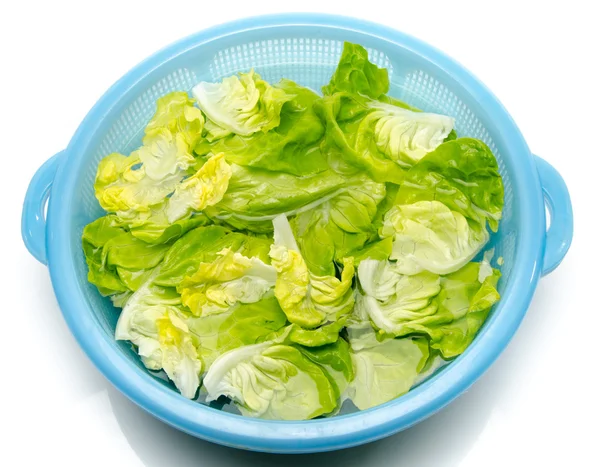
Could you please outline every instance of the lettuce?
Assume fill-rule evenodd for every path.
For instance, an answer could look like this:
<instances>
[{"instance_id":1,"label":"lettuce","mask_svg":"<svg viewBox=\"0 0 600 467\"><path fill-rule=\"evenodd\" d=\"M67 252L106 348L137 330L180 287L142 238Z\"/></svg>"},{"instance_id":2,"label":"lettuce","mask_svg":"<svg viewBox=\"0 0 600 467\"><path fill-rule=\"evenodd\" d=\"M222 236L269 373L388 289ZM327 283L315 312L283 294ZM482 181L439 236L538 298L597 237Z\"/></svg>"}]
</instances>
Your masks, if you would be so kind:
<instances>
[{"instance_id":1,"label":"lettuce","mask_svg":"<svg viewBox=\"0 0 600 467\"><path fill-rule=\"evenodd\" d=\"M318 146L324 133L324 126L313 110L313 105L318 98L314 92L288 80L283 80L275 86L294 96L291 100L284 103L280 115L280 124L272 131L255 133L249 136L234 134L213 141L203 140L196 146L195 153L201 156L211 153L225 153L228 163L300 176L311 175L328 169L327 163Z\"/></svg>"},{"instance_id":2,"label":"lettuce","mask_svg":"<svg viewBox=\"0 0 600 467\"><path fill-rule=\"evenodd\" d=\"M125 305L117 323L115 334L116 340L128 340L135 345L144 365L151 370L163 370L185 398L193 398L199 387L202 364L186 323L187 315L180 307L180 297L173 290L154 285L151 278L131 296Z\"/></svg>"},{"instance_id":3,"label":"lettuce","mask_svg":"<svg viewBox=\"0 0 600 467\"><path fill-rule=\"evenodd\" d=\"M389 401L405 393L418 381L420 373L426 368L429 356L429 346L426 339L415 337L396 338L376 331L371 324L367 310L363 307L357 306L350 317L347 328L347 333L350 346L354 373L354 378L347 390L347 395L358 409L364 410Z\"/></svg>"},{"instance_id":4,"label":"lettuce","mask_svg":"<svg viewBox=\"0 0 600 467\"><path fill-rule=\"evenodd\" d=\"M497 230L503 206L503 187L496 160L487 146L480 141L468 138L462 138L446 142L426 156L407 173L405 182L398 192L394 206L385 215L380 233L382 237L394 237L391 259L397 260L399 273L416 274L422 271L445 274L458 270L472 259L489 240L487 225L493 230Z\"/></svg>"},{"instance_id":5,"label":"lettuce","mask_svg":"<svg viewBox=\"0 0 600 467\"><path fill-rule=\"evenodd\" d=\"M137 290L147 279L153 268L160 264L169 248L169 245L154 245L148 244L136 238L130 233L114 224L114 219L110 216L104 216L87 225L84 229L82 237L83 248L88 268L88 281L97 286L102 295L114 295L120 293Z\"/></svg>"},{"instance_id":6,"label":"lettuce","mask_svg":"<svg viewBox=\"0 0 600 467\"><path fill-rule=\"evenodd\" d=\"M494 269L488 271L488 266L477 263L470 263L459 270L446 276L441 276L428 272L424 272L414 275L404 275L398 271L398 263L385 261L365 260L359 265L358 276L363 293L357 296L357 307L363 316L367 315L376 327L385 333L395 336L404 336L417 333L427 335L431 341L431 347L440 351L444 358L452 358L463 352L473 339L485 320L490 309L499 299L499 295L495 288L500 275L499 271Z\"/></svg>"},{"instance_id":7,"label":"lettuce","mask_svg":"<svg viewBox=\"0 0 600 467\"><path fill-rule=\"evenodd\" d=\"M371 100L359 95L342 92L324 98L315 104L315 111L326 124L326 135L321 145L321 149L331 166L344 173L355 173L360 170L366 171L375 181L401 184L407 170L449 138L454 126L454 120L446 116L418 111L405 108L403 103L396 101L392 103Z\"/></svg>"},{"instance_id":8,"label":"lettuce","mask_svg":"<svg viewBox=\"0 0 600 467\"><path fill-rule=\"evenodd\" d=\"M364 410L389 401L407 392L416 381L420 372L424 367L428 357L428 349L427 342L423 339L404 338L402 339L389 339L374 346L361 349L352 354L355 378L349 390L350 398L357 408Z\"/></svg>"},{"instance_id":9,"label":"lettuce","mask_svg":"<svg viewBox=\"0 0 600 467\"><path fill-rule=\"evenodd\" d=\"M326 125L326 135L320 148L326 156L330 165L340 172L349 173L365 171L377 182L402 183L405 171L446 140L454 138L454 119L443 115L422 112L400 101L385 95L389 87L387 71L369 62L367 51L362 47L346 43L338 66L329 84L322 89L326 96L315 104L315 110Z\"/></svg>"},{"instance_id":10,"label":"lettuce","mask_svg":"<svg viewBox=\"0 0 600 467\"><path fill-rule=\"evenodd\" d=\"M329 322L333 322L341 318L352 309L354 302L353 292L351 287L354 274L353 260L350 258L344 259L344 264L340 279L334 276L318 276L310 273L307 265L299 250L291 228L285 216L279 216L273 221L274 229L274 243L270 250L271 261L277 272L274 292L289 321L302 327L312 329Z\"/></svg>"},{"instance_id":11,"label":"lettuce","mask_svg":"<svg viewBox=\"0 0 600 467\"><path fill-rule=\"evenodd\" d=\"M244 136L248 136L259 131L265 132L278 126L280 122L280 113L284 104L294 97L281 88L275 88L263 80L253 70L248 73L241 73L239 77L235 76L223 79L222 83L215 83L201 82L193 88L192 92L202 110L215 125L229 132Z\"/></svg>"},{"instance_id":12,"label":"lettuce","mask_svg":"<svg viewBox=\"0 0 600 467\"><path fill-rule=\"evenodd\" d=\"M342 192L347 184L346 179L330 170L308 176L298 177L289 174L240 166L232 163L232 175L226 192L222 200L214 206L205 210L206 214L217 221L225 222L237 229L264 233L272 231L272 220L280 214L290 216L313 208Z\"/></svg>"},{"instance_id":13,"label":"lettuce","mask_svg":"<svg viewBox=\"0 0 600 467\"><path fill-rule=\"evenodd\" d=\"M337 405L336 388L320 366L307 357L295 347L265 342L265 343L242 347L225 353L214 362L204 379L204 383L209 395L208 400L214 400L223 395L232 399L239 408L243 415L278 420L303 420L313 418L333 411Z\"/></svg>"},{"instance_id":14,"label":"lettuce","mask_svg":"<svg viewBox=\"0 0 600 467\"><path fill-rule=\"evenodd\" d=\"M183 140L189 148L193 148L201 137L205 121L199 108L194 105L195 101L189 97L187 93L183 92L174 92L162 97L157 100L157 109L153 117L146 127L146 133L163 128L167 129L174 135L180 134Z\"/></svg>"},{"instance_id":15,"label":"lettuce","mask_svg":"<svg viewBox=\"0 0 600 467\"><path fill-rule=\"evenodd\" d=\"M374 102L370 104L374 111L370 113L363 122L364 127L371 125L372 136L379 151L401 166L409 167L413 165L423 157L443 143L453 129L454 123L453 118L437 114L414 111L382 102Z\"/></svg>"},{"instance_id":16,"label":"lettuce","mask_svg":"<svg viewBox=\"0 0 600 467\"><path fill-rule=\"evenodd\" d=\"M298 214L291 223L303 257L311 273L318 275L335 275L334 261L342 263L344 257L349 256L349 252L363 247L374 232L372 221L377 211L378 205L385 196L386 190L385 185L373 181L368 177L363 175L354 177L348 181L348 185L344 192L324 202L312 209Z\"/></svg>"},{"instance_id":17,"label":"lettuce","mask_svg":"<svg viewBox=\"0 0 600 467\"><path fill-rule=\"evenodd\" d=\"M166 254L160 270L154 280L155 284L171 287L175 287L182 283L186 276L191 276L197 272L201 263L211 263L219 257L219 253L226 248L250 258L255 257L265 263L269 262L269 250L272 243L270 239L256 237L233 231L225 227L213 225L194 229L176 241Z\"/></svg>"},{"instance_id":18,"label":"lettuce","mask_svg":"<svg viewBox=\"0 0 600 467\"><path fill-rule=\"evenodd\" d=\"M224 154L220 153L209 158L203 166L192 176L184 180L176 186L174 191L166 203L166 214L168 222L172 223L187 217L195 211L202 211L208 206L212 206L218 203L223 197L228 187L228 183L232 173L231 168L225 161Z\"/></svg>"},{"instance_id":19,"label":"lettuce","mask_svg":"<svg viewBox=\"0 0 600 467\"><path fill-rule=\"evenodd\" d=\"M496 159L489 148L484 142L471 138L459 138L444 143L426 156L408 172L403 187L399 190L395 204L410 204L420 201L439 201L454 211L459 213L473 223L478 223L483 225L487 222L492 231L497 232L502 213L504 190Z\"/></svg>"},{"instance_id":20,"label":"lettuce","mask_svg":"<svg viewBox=\"0 0 600 467\"><path fill-rule=\"evenodd\" d=\"M182 303L190 309L194 315L201 316L209 314L221 313L237 303L254 303L261 299L275 284L277 274L274 267L264 263L259 259L254 257L250 258L226 248L217 253L217 258L212 262L202 262L195 273L185 277L179 285L178 290L182 296Z\"/></svg>"},{"instance_id":21,"label":"lettuce","mask_svg":"<svg viewBox=\"0 0 600 467\"><path fill-rule=\"evenodd\" d=\"M336 391L336 395L338 399L344 396L349 385L354 379L354 368L349 345L345 339L339 337L332 342L315 347L309 347L297 346L303 355L322 368L326 376L330 378Z\"/></svg>"},{"instance_id":22,"label":"lettuce","mask_svg":"<svg viewBox=\"0 0 600 467\"><path fill-rule=\"evenodd\" d=\"M232 170L222 154L211 155L204 164L195 170L196 162L192 154L193 147L201 137L204 120L200 111L184 93L172 93L158 100L156 113L146 128L142 146L129 156L113 153L102 159L98 167L94 188L96 196L103 209L114 214L117 223L137 237L149 243L165 243L202 223L206 219L192 219L193 215L220 201L227 189Z\"/></svg>"},{"instance_id":23,"label":"lettuce","mask_svg":"<svg viewBox=\"0 0 600 467\"><path fill-rule=\"evenodd\" d=\"M376 143L370 134L362 137L370 128L362 128L361 124L367 115L372 111L368 104L369 100L361 96L344 92L340 92L330 96L326 96L315 104L315 110L326 126L325 136L321 144L321 150L326 157L330 166L339 173L350 175L365 172L375 181L382 183L386 182L401 183L404 177L405 170L377 149Z\"/></svg>"},{"instance_id":24,"label":"lettuce","mask_svg":"<svg viewBox=\"0 0 600 467\"><path fill-rule=\"evenodd\" d=\"M337 68L320 96L312 90L285 79L271 86L252 70L215 83L201 82L189 93L176 91L157 99L155 112L143 132L142 145L129 155L111 153L99 162L93 189L106 214L83 229L82 242L90 282L120 310L114 338L129 341L145 366L152 371L162 371L184 397L194 399L200 389L208 402L227 396L245 416L279 420L300 420L337 415L348 398L361 411L399 397L460 355L471 344L500 296L496 288L501 273L491 265L495 250L484 251L491 235L498 230L503 208L503 185L496 159L484 142L457 136L452 117L421 111L391 96L389 71L370 62L366 48L346 42Z\"/></svg>"},{"instance_id":25,"label":"lettuce","mask_svg":"<svg viewBox=\"0 0 600 467\"><path fill-rule=\"evenodd\" d=\"M393 241L392 237L388 237L381 240L371 242L358 249L353 250L348 253L348 256L353 257L355 265L358 266L362 261L367 259L384 260L388 259L391 255L393 246Z\"/></svg>"},{"instance_id":26,"label":"lettuce","mask_svg":"<svg viewBox=\"0 0 600 467\"><path fill-rule=\"evenodd\" d=\"M265 341L276 332L282 330L286 324L286 317L275 298L271 296L249 304L239 303L223 313L191 318L187 321L191 335L203 363L204 371L208 370L217 357L226 352L243 346L256 344Z\"/></svg>"},{"instance_id":27,"label":"lettuce","mask_svg":"<svg viewBox=\"0 0 600 467\"><path fill-rule=\"evenodd\" d=\"M342 91L364 95L376 99L388 92L389 88L389 79L387 70L379 68L368 60L368 53L365 48L357 44L345 42L339 64L332 77L330 83L322 88L323 95L331 95L337 92Z\"/></svg>"},{"instance_id":28,"label":"lettuce","mask_svg":"<svg viewBox=\"0 0 600 467\"><path fill-rule=\"evenodd\" d=\"M346 323L346 317L342 317L337 320L321 326L315 329L306 329L296 324L292 324L289 329L288 339L292 342L303 346L312 348L334 343L338 340L339 335Z\"/></svg>"}]
</instances>

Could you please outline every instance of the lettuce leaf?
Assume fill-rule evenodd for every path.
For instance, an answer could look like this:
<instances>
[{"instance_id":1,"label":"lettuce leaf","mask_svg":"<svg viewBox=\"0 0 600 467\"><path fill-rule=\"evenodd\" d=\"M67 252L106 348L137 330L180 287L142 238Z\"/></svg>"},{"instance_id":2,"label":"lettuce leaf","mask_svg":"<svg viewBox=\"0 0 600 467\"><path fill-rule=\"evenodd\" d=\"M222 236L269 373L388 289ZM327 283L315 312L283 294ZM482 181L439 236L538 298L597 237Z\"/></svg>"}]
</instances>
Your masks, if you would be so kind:
<instances>
[{"instance_id":1,"label":"lettuce leaf","mask_svg":"<svg viewBox=\"0 0 600 467\"><path fill-rule=\"evenodd\" d=\"M297 346L304 356L321 367L332 382L336 390L336 399L343 396L350 383L354 378L354 369L349 345L343 338L339 337L334 341L326 345L322 345L317 347L309 347Z\"/></svg>"},{"instance_id":2,"label":"lettuce leaf","mask_svg":"<svg viewBox=\"0 0 600 467\"><path fill-rule=\"evenodd\" d=\"M411 204L415 202L436 200L444 204L452 210L461 214L472 223L488 224L492 231L496 232L502 214L504 190L496 159L487 145L480 140L464 137L442 143L437 149L426 156L407 173L405 184L398 192L396 204Z\"/></svg>"},{"instance_id":3,"label":"lettuce leaf","mask_svg":"<svg viewBox=\"0 0 600 467\"><path fill-rule=\"evenodd\" d=\"M227 162L234 164L277 172L283 172L298 176L310 175L327 170L328 166L326 161L320 150L319 145L324 132L324 126L313 110L313 104L319 97L312 91L288 80L283 80L274 87L294 95L293 99L284 103L280 113L281 120L279 125L273 130L266 132L258 132L248 136L234 134L214 141L202 140L195 148L196 154L203 156L210 153L225 153Z\"/></svg>"},{"instance_id":4,"label":"lettuce leaf","mask_svg":"<svg viewBox=\"0 0 600 467\"><path fill-rule=\"evenodd\" d=\"M349 175L365 172L375 181L382 183L386 182L401 183L404 177L405 170L378 150L371 134L367 134L367 138L361 136L370 131L371 127L363 128L361 124L367 115L373 111L369 105L369 100L361 96L344 92L339 92L316 102L314 108L326 126L325 136L321 144L321 150L326 157L329 164L333 169L342 174Z\"/></svg>"},{"instance_id":5,"label":"lettuce leaf","mask_svg":"<svg viewBox=\"0 0 600 467\"><path fill-rule=\"evenodd\" d=\"M359 95L341 92L324 98L315 104L315 110L326 124L326 133L321 148L331 166L339 172L350 174L360 170L366 171L371 178L378 182L390 182L402 184L405 172L427 154L435 149L449 137L455 121L450 117L408 109L399 101L382 102L368 99Z\"/></svg>"},{"instance_id":6,"label":"lettuce leaf","mask_svg":"<svg viewBox=\"0 0 600 467\"><path fill-rule=\"evenodd\" d=\"M389 339L374 346L355 351L352 356L355 378L348 391L351 399L357 408L364 410L387 402L409 391L416 381L428 358L428 346L425 339L404 338L402 339Z\"/></svg>"},{"instance_id":7,"label":"lettuce leaf","mask_svg":"<svg viewBox=\"0 0 600 467\"><path fill-rule=\"evenodd\" d=\"M443 115L422 112L398 100L385 95L389 88L388 72L369 62L367 51L360 46L345 43L342 57L330 83L323 88L324 98L315 104L315 110L326 125L326 134L321 148L331 166L342 173L354 173L358 170L366 171L374 181L402 183L404 170L409 168L447 139L452 139L456 135L453 131L454 119Z\"/></svg>"},{"instance_id":8,"label":"lettuce leaf","mask_svg":"<svg viewBox=\"0 0 600 467\"><path fill-rule=\"evenodd\" d=\"M471 260L489 240L489 233L479 224L469 224L468 220L461 214L450 209L440 201L419 201L412 204L396 206L386 214L385 223L380 232L383 237L393 236L393 246L390 258L397 261L399 271L405 274L417 274L423 271L430 271L440 274L446 274L457 270Z\"/></svg>"},{"instance_id":9,"label":"lettuce leaf","mask_svg":"<svg viewBox=\"0 0 600 467\"><path fill-rule=\"evenodd\" d=\"M228 187L228 183L232 173L231 167L225 161L225 157L223 153L219 153L209 158L203 166L192 176L184 180L176 186L174 191L166 203L166 216L169 224L184 218L188 218L193 212L202 211L208 206L212 206L218 203L223 197Z\"/></svg>"},{"instance_id":10,"label":"lettuce leaf","mask_svg":"<svg viewBox=\"0 0 600 467\"><path fill-rule=\"evenodd\" d=\"M361 137L365 139L373 139L378 150L390 159L400 165L406 167L410 167L436 148L448 137L454 126L454 119L443 115L414 111L382 102L374 102L370 104L374 111L368 114L360 126L366 130ZM366 142L360 141L360 145L366 147Z\"/></svg>"},{"instance_id":11,"label":"lettuce leaf","mask_svg":"<svg viewBox=\"0 0 600 467\"><path fill-rule=\"evenodd\" d=\"M189 332L189 328L186 322L188 315L180 308L180 298L174 289L163 288L152 283L152 277L131 296L125 305L117 323L115 334L116 340L128 340L135 345L144 365L151 370L163 370L185 398L194 398L199 387L202 364Z\"/></svg>"},{"instance_id":12,"label":"lettuce leaf","mask_svg":"<svg viewBox=\"0 0 600 467\"><path fill-rule=\"evenodd\" d=\"M344 259L344 264L340 279L334 276L318 276L310 273L307 265L301 254L288 221L284 215L274 218L274 243L270 250L271 263L277 271L277 277L275 285L275 295L288 319L292 323L305 328L315 328L328 322L335 322L349 312L355 303L351 286L354 274L353 260L349 258Z\"/></svg>"},{"instance_id":13,"label":"lettuce leaf","mask_svg":"<svg viewBox=\"0 0 600 467\"><path fill-rule=\"evenodd\" d=\"M403 336L417 333L427 335L431 341L431 347L440 351L444 358L452 358L463 352L473 339L487 316L492 305L500 299L495 287L500 275L497 269L481 275L482 265L478 263L469 263L458 271L443 277L426 271L415 275L405 275L399 272L397 263L385 261L365 260L359 265L358 274L361 288L364 294L359 294L356 299L356 307L362 316L367 315L376 327L388 335Z\"/></svg>"},{"instance_id":14,"label":"lettuce leaf","mask_svg":"<svg viewBox=\"0 0 600 467\"><path fill-rule=\"evenodd\" d=\"M380 233L383 238L393 236L394 242L391 259L397 260L399 271L404 274L416 274L425 270L440 274L446 274L458 270L472 259L488 241L489 237L486 225L495 231L501 216L503 204L503 187L496 160L487 146L480 141L468 138L460 138L443 144L426 156L407 173L405 182L398 192L395 206L386 213Z\"/></svg>"},{"instance_id":15,"label":"lettuce leaf","mask_svg":"<svg viewBox=\"0 0 600 467\"><path fill-rule=\"evenodd\" d=\"M256 344L264 341L274 333L284 328L286 324L286 317L275 298L270 296L253 303L241 303L220 314L215 314L199 317L190 318L187 323L193 340L203 361L203 367L206 372L218 356L226 352L243 346Z\"/></svg>"},{"instance_id":16,"label":"lettuce leaf","mask_svg":"<svg viewBox=\"0 0 600 467\"><path fill-rule=\"evenodd\" d=\"M232 171L223 154L212 155L201 167L194 170L195 160L191 153L191 149L201 137L203 120L200 110L193 106L193 101L184 93L172 93L158 100L156 113L146 128L142 146L129 156L113 153L102 159L98 167L95 183L95 194L103 209L114 214L120 226L131 231L133 235L151 243L165 243L206 220L191 219L192 215L220 201L226 191Z\"/></svg>"},{"instance_id":17,"label":"lettuce leaf","mask_svg":"<svg viewBox=\"0 0 600 467\"><path fill-rule=\"evenodd\" d=\"M331 95L337 92L342 91L364 95L376 99L388 92L389 88L389 81L387 69L378 67L370 62L368 58L368 53L366 49L360 45L344 42L343 51L339 62L329 84L323 87L322 90L324 95Z\"/></svg>"},{"instance_id":18,"label":"lettuce leaf","mask_svg":"<svg viewBox=\"0 0 600 467\"><path fill-rule=\"evenodd\" d=\"M240 73L239 77L233 76L223 79L221 83L215 83L201 82L193 88L192 92L202 110L212 122L221 128L235 134L247 136L260 131L266 132L278 126L280 122L280 113L283 105L294 97L282 89L271 86L252 70L248 73Z\"/></svg>"},{"instance_id":19,"label":"lettuce leaf","mask_svg":"<svg viewBox=\"0 0 600 467\"><path fill-rule=\"evenodd\" d=\"M335 274L334 260L342 264L344 257L348 256L350 251L363 247L374 231L372 221L377 211L378 205L384 197L386 192L385 185L372 181L368 176L360 175L348 180L348 185L344 192L310 210L298 214L291 223L303 257L311 273L322 276Z\"/></svg>"},{"instance_id":20,"label":"lettuce leaf","mask_svg":"<svg viewBox=\"0 0 600 467\"><path fill-rule=\"evenodd\" d=\"M337 320L321 326L315 329L306 329L296 324L290 325L288 340L293 343L299 344L303 346L313 348L335 343L338 339L340 333L346 323L346 317L342 317Z\"/></svg>"},{"instance_id":21,"label":"lettuce leaf","mask_svg":"<svg viewBox=\"0 0 600 467\"><path fill-rule=\"evenodd\" d=\"M418 381L419 375L427 363L429 355L429 345L426 339L415 337L393 338L388 334L377 332L371 324L367 310L357 304L348 322L347 331L350 346L354 372L354 379L347 389L347 395L358 409L364 410L389 401L407 392Z\"/></svg>"},{"instance_id":22,"label":"lettuce leaf","mask_svg":"<svg viewBox=\"0 0 600 467\"><path fill-rule=\"evenodd\" d=\"M112 295L124 292L137 290L148 277L151 272L163 259L169 247L168 245L150 245L136 238L130 233L115 225L114 218L110 216L104 216L89 224L84 229L82 237L83 248L88 268L88 281L97 286L102 295Z\"/></svg>"},{"instance_id":23,"label":"lettuce leaf","mask_svg":"<svg viewBox=\"0 0 600 467\"><path fill-rule=\"evenodd\" d=\"M237 229L266 233L272 231L272 220L280 214L293 215L301 211L308 210L335 196L343 191L347 183L346 179L330 170L303 177L299 177L284 173L246 167L232 164L232 176L229 182L228 188L222 200L216 205L205 210L205 213L215 220L225 222Z\"/></svg>"},{"instance_id":24,"label":"lettuce leaf","mask_svg":"<svg viewBox=\"0 0 600 467\"><path fill-rule=\"evenodd\" d=\"M381 240L368 243L362 247L351 251L346 255L354 258L355 265L358 266L363 261L367 259L380 260L386 260L391 256L393 245L393 241L392 237L388 237Z\"/></svg>"},{"instance_id":25,"label":"lettuce leaf","mask_svg":"<svg viewBox=\"0 0 600 467\"><path fill-rule=\"evenodd\" d=\"M260 259L253 257L249 258L228 248L226 248L217 253L217 257L214 261L200 263L196 272L190 276L186 276L177 288L182 296L182 303L191 310L194 315L201 316L223 312L237 303L253 303L259 301L275 284L277 274L273 266L263 263Z\"/></svg>"},{"instance_id":26,"label":"lettuce leaf","mask_svg":"<svg viewBox=\"0 0 600 467\"><path fill-rule=\"evenodd\" d=\"M191 276L197 272L201 263L211 263L219 257L219 252L227 249L250 258L255 257L264 263L269 263L269 250L273 240L248 235L238 232L234 232L225 227L213 225L194 229L176 241L166 254L160 270L154 280L155 284L171 287L175 287L182 283L186 276Z\"/></svg>"},{"instance_id":27,"label":"lettuce leaf","mask_svg":"<svg viewBox=\"0 0 600 467\"><path fill-rule=\"evenodd\" d=\"M223 395L232 399L239 408L243 415L276 420L304 420L313 418L333 411L337 405L336 388L320 366L315 363L294 346L265 343L241 347L225 353L216 359L203 380L209 395L207 401L214 400Z\"/></svg>"},{"instance_id":28,"label":"lettuce leaf","mask_svg":"<svg viewBox=\"0 0 600 467\"><path fill-rule=\"evenodd\" d=\"M145 129L146 133L163 128L167 129L174 135L180 134L189 148L193 148L200 138L201 138L204 124L204 119L199 108L195 106L195 100L190 98L186 92L173 92L162 97L157 100L157 110Z\"/></svg>"}]
</instances>

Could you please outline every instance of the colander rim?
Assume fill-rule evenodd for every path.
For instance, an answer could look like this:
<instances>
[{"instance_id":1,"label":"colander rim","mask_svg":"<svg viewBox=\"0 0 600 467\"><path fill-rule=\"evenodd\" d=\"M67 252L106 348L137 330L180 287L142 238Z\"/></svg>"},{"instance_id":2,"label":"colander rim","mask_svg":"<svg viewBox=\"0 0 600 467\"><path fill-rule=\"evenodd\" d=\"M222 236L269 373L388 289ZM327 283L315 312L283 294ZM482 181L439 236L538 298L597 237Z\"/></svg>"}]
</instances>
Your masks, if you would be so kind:
<instances>
[{"instance_id":1,"label":"colander rim","mask_svg":"<svg viewBox=\"0 0 600 467\"><path fill-rule=\"evenodd\" d=\"M504 349L516 331L528 307L540 275L545 241L545 222L543 196L533 158L521 133L508 113L491 92L467 70L440 51L419 40L392 28L354 18L327 14L293 13L246 18L210 28L187 37L161 50L135 67L114 84L98 101L79 126L57 171L48 207L47 236L48 261L52 283L65 320L79 344L98 369L128 398L161 420L185 432L216 443L248 449L273 452L317 452L353 446L378 439L411 426L446 406L479 378ZM405 48L428 60L447 73L482 104L494 118L497 128L506 140L507 157L518 153L520 169L513 179L515 189L521 193L519 199L520 219L528 219L520 223L514 265L502 299L484 332L480 333L468 349L442 372L398 399L368 410L326 419L290 422L254 419L219 411L186 399L161 384L137 367L110 341L90 313L81 313L87 306L85 297L77 285L77 275L70 240L70 209L75 193L76 179L68 175L83 163L83 155L101 120L133 85L161 64L190 48L226 35L262 28L288 26L292 25L349 29L374 36Z\"/></svg>"}]
</instances>

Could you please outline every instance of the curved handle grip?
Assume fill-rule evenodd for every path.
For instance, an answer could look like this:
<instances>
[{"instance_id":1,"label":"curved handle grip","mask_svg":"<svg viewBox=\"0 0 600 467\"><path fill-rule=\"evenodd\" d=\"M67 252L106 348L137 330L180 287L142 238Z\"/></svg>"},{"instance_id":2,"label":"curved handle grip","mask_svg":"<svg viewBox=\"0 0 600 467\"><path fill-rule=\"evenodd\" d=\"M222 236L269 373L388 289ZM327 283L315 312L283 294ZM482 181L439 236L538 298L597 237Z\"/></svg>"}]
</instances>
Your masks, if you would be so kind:
<instances>
[{"instance_id":1,"label":"curved handle grip","mask_svg":"<svg viewBox=\"0 0 600 467\"><path fill-rule=\"evenodd\" d=\"M543 265L542 275L546 275L553 271L560 263L566 254L571 244L573 235L573 215L571 201L567 187L563 179L556 169L543 159L534 155L541 182L546 205L550 213L550 225L546 233L546 244Z\"/></svg>"},{"instance_id":2,"label":"curved handle grip","mask_svg":"<svg viewBox=\"0 0 600 467\"><path fill-rule=\"evenodd\" d=\"M30 182L25 198L23 206L21 228L22 237L26 247L33 256L43 264L47 264L45 239L46 235L46 222L44 210L46 202L50 196L50 192L56 171L60 162L63 151L55 155L44 163L37 171Z\"/></svg>"}]
</instances>

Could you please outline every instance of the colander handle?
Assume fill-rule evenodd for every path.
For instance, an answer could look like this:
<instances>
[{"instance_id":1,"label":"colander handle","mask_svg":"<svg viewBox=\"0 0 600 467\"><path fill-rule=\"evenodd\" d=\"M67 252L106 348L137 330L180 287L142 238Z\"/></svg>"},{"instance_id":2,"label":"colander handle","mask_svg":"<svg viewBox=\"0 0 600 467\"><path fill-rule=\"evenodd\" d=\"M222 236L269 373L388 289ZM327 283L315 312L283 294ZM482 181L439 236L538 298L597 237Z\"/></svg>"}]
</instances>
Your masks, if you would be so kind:
<instances>
[{"instance_id":1,"label":"colander handle","mask_svg":"<svg viewBox=\"0 0 600 467\"><path fill-rule=\"evenodd\" d=\"M46 229L45 206L49 196L56 171L60 162L63 151L55 155L44 163L37 171L31 180L26 194L23 206L21 228L22 237L26 247L33 256L43 264L47 264L46 251Z\"/></svg>"},{"instance_id":2,"label":"colander handle","mask_svg":"<svg viewBox=\"0 0 600 467\"><path fill-rule=\"evenodd\" d=\"M563 179L556 169L542 158L535 156L536 163L542 186L546 206L550 214L550 224L546 233L546 242L543 266L542 275L546 275L553 271L561 262L566 254L571 244L573 233L573 215L570 197L567 187Z\"/></svg>"}]
</instances>

